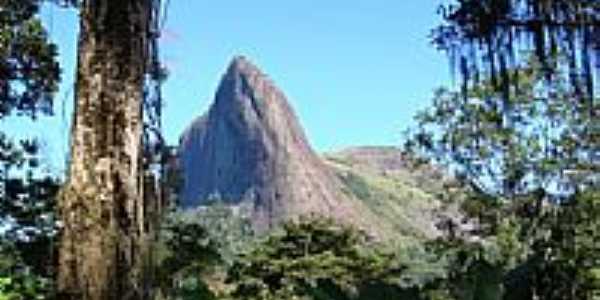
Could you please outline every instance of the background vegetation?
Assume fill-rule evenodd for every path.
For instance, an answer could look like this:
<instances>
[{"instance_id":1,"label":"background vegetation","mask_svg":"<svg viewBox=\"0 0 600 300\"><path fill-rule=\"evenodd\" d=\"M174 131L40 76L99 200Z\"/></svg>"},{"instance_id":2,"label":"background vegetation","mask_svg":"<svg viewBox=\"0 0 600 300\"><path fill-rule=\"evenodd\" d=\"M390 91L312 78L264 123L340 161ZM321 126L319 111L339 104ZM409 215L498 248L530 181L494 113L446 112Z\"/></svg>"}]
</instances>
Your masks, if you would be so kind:
<instances>
[{"instance_id":1,"label":"background vegetation","mask_svg":"<svg viewBox=\"0 0 600 300\"><path fill-rule=\"evenodd\" d=\"M390 224L388 235L400 231L405 238L391 243L377 242L359 230L324 219L307 218L286 223L276 231L259 237L250 230L247 218L219 202L195 213L169 213L161 222L159 242L153 245L156 273L154 285L157 299L429 299L433 300L532 299L600 299L600 206L599 171L600 127L598 123L597 64L600 23L600 8L597 1L587 0L463 0L440 8L445 20L432 34L433 43L447 54L461 77L461 88L441 88L434 94L432 106L416 116L417 126L408 133L405 150L408 156L423 164L446 170L456 183L430 196L408 189L400 177L383 177L346 168L344 159L329 159L338 169L348 193L358 197ZM62 183L40 171L39 145L33 140L22 140L0 132L0 221L0 300L54 299L57 235L60 230L55 217L55 197ZM40 114L50 114L53 94L60 79L60 68L56 60L56 46L49 40L37 16L42 1L30 0L0 1L0 120L14 115L34 119ZM443 198L445 204L457 206L461 218L440 219L439 229L445 234L426 239L412 223L414 216L404 216L404 205L427 206L432 197ZM399 195L419 200L398 203Z\"/></svg>"}]
</instances>

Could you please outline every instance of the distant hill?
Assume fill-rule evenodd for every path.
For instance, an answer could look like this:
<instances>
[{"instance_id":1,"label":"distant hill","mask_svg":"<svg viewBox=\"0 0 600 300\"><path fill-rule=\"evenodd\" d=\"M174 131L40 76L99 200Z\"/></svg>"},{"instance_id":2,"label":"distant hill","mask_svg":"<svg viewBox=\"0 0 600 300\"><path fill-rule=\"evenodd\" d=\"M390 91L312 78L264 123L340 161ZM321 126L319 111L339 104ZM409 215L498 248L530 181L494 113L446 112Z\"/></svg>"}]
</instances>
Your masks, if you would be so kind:
<instances>
[{"instance_id":1,"label":"distant hill","mask_svg":"<svg viewBox=\"0 0 600 300\"><path fill-rule=\"evenodd\" d=\"M442 218L450 217L455 219L461 217L454 205L445 205L440 201L438 196L444 189L443 185L450 181L442 172L426 165L419 165L413 162L399 149L394 147L385 147L367 146L351 148L338 152L323 155L324 159L344 184L344 192L363 203L376 218L375 225L381 236L388 237L413 237L418 239L435 237L441 234L440 230L436 226Z\"/></svg>"},{"instance_id":2,"label":"distant hill","mask_svg":"<svg viewBox=\"0 0 600 300\"><path fill-rule=\"evenodd\" d=\"M327 216L362 228L377 238L405 237L415 238L433 237L440 234L435 225L441 212L448 212L436 198L436 191L440 191L444 178L443 173L428 167L416 167L399 149L391 147L359 147L320 156L313 151L293 110L282 91L261 71L245 57L236 57L230 64L220 83L214 102L207 113L197 118L185 131L180 139L179 160L183 175L182 206L189 208L201 206L213 198L218 198L248 214L254 227L259 231L269 230L284 220L310 214Z\"/></svg>"}]
</instances>

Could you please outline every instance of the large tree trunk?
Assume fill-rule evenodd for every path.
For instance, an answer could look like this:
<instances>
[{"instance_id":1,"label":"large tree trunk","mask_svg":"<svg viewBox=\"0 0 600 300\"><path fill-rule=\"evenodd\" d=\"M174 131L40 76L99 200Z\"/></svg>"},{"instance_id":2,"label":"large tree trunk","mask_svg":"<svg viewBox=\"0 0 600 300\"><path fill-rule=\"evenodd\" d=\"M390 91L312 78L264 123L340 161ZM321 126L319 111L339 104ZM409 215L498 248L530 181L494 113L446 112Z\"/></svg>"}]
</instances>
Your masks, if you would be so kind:
<instances>
[{"instance_id":1,"label":"large tree trunk","mask_svg":"<svg viewBox=\"0 0 600 300\"><path fill-rule=\"evenodd\" d=\"M148 291L145 287L144 269L146 250L145 208L143 191L142 140L142 107L146 52L151 0L84 0L81 6L81 14L74 121L71 140L71 158L68 181L60 199L60 210L63 226L60 248L58 284L59 299L95 300L116 299L146 299Z\"/></svg>"}]
</instances>

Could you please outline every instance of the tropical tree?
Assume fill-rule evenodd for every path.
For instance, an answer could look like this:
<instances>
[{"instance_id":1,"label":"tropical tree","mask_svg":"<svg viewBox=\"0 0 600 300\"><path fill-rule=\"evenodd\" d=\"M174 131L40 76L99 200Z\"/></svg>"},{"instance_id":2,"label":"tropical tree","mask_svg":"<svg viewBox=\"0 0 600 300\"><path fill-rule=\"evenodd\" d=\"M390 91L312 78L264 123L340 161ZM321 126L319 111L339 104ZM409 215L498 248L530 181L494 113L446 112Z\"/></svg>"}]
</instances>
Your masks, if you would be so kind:
<instances>
[{"instance_id":1,"label":"tropical tree","mask_svg":"<svg viewBox=\"0 0 600 300\"><path fill-rule=\"evenodd\" d=\"M547 85L543 64L534 55L527 65L508 71L519 87L510 86L508 98L504 91L497 89L491 79L481 81L478 85L459 91L441 89L436 92L432 107L417 115L418 126L406 145L420 156L448 166L467 187L467 197L461 198L461 205L473 225L465 239L456 239L456 233L452 232L439 242L443 253L462 253L463 259L455 260L449 271L454 279L445 283L449 290L464 283L463 279L478 274L469 268L485 266L483 277L490 278L491 274L501 275L495 286L504 286L504 292L492 294L505 299L533 299L536 295L546 299L553 296L542 292L544 286L558 280L565 285L564 290L578 290L576 282L565 278L575 278L574 268L565 268L556 257L562 256L567 261L572 261L579 257L575 250L563 246L574 244L574 239L589 240L596 237L593 229L577 233L575 229L584 219L571 207L578 205L581 192L592 190L597 182L598 162L592 159L598 148L598 139L590 133L597 121L589 116L589 107L580 101L578 93L569 83L568 74L554 72L552 85ZM561 298L569 295L552 288ZM495 256L486 255L494 248ZM565 59L559 55L554 60ZM496 244L493 248L482 246Z\"/></svg>"},{"instance_id":2,"label":"tropical tree","mask_svg":"<svg viewBox=\"0 0 600 300\"><path fill-rule=\"evenodd\" d=\"M586 171L590 175L598 169L598 164L592 159L598 149L599 141L595 135L588 135L594 128L596 122L587 113L589 107L580 102L576 92L570 87L565 76L558 80L558 73L552 87L544 86L545 77L541 63L534 58L527 65L510 71L511 76L518 82L519 88L511 88L508 99L488 80L465 91L454 91L443 88L436 91L432 107L420 112L416 118L418 125L405 146L421 155L452 168L460 178L464 179L477 191L489 196L512 198L525 195L540 189L544 194L559 197L572 192L582 183L581 178L570 176L570 170ZM549 102L546 93L550 88L552 97ZM592 176L587 176L587 180L591 180Z\"/></svg>"},{"instance_id":3,"label":"tropical tree","mask_svg":"<svg viewBox=\"0 0 600 300\"><path fill-rule=\"evenodd\" d=\"M533 279L532 294L544 299L571 299L594 300L600 298L600 243L600 193L596 190L590 190L576 193L569 202L563 204L554 217L549 235L536 241L535 253L531 256L537 262L530 271Z\"/></svg>"},{"instance_id":4,"label":"tropical tree","mask_svg":"<svg viewBox=\"0 0 600 300\"><path fill-rule=\"evenodd\" d=\"M178 212L165 217L162 223L159 243L154 246L157 250L157 276L156 280L161 294L168 299L215 299L214 293L204 279L215 272L215 268L223 263L223 258L220 253L218 238L210 234L209 229L201 225L198 219L185 218Z\"/></svg>"},{"instance_id":5,"label":"tropical tree","mask_svg":"<svg viewBox=\"0 0 600 300\"><path fill-rule=\"evenodd\" d=\"M143 143L144 117L144 85L146 77L155 66L149 54L155 54L153 42L156 38L157 0L97 1L85 0L80 3L80 32L78 50L77 80L75 90L75 108L71 141L71 156L67 182L61 193L59 209L63 226L60 248L58 286L60 299L148 299L151 295L150 273L147 267L150 262L148 242L153 239L152 227L156 224L149 215L157 205L151 189L147 188L146 165Z\"/></svg>"},{"instance_id":6,"label":"tropical tree","mask_svg":"<svg viewBox=\"0 0 600 300\"><path fill-rule=\"evenodd\" d=\"M375 250L367 251L365 247L367 240L365 235L350 227L339 225L328 219L309 218L298 221L291 221L284 224L281 231L270 236L256 247L244 255L229 269L228 282L233 285L232 298L239 299L372 299L384 297L401 296L406 292L395 283L407 267L393 259L393 255L381 253Z\"/></svg>"},{"instance_id":7,"label":"tropical tree","mask_svg":"<svg viewBox=\"0 0 600 300\"><path fill-rule=\"evenodd\" d=\"M505 97L509 97L509 86L518 88L518 82L510 70L522 66L531 51L541 63L548 83L553 82L553 72L568 70L571 85L582 103L587 102L589 115L597 115L597 109L593 109L594 96L597 92L598 62L600 51L600 4L594 0L459 0L440 6L440 11L444 19L443 23L432 32L433 43L448 54L454 67L462 76L465 90L469 84L477 85L481 80L490 78L494 86L504 91ZM568 58L564 63L551 59L559 53L565 54Z\"/></svg>"},{"instance_id":8,"label":"tropical tree","mask_svg":"<svg viewBox=\"0 0 600 300\"><path fill-rule=\"evenodd\" d=\"M507 276L507 299L518 299L513 292L519 292L523 299L578 299L591 290L579 281L577 269L586 270L593 264L578 254L589 246L578 248L576 240L587 241L596 237L595 229L577 230L590 217L584 217L578 208L598 184L600 137L597 119L599 110L597 92L600 22L600 6L598 1L572 0L459 0L439 7L445 21L432 34L434 44L449 55L454 70L462 75L462 87L460 92L441 91L437 93L434 108L420 116L421 129L414 140L428 157L447 163L459 171L476 193L466 205L481 219L482 215L490 215L486 207L495 206L500 208L492 219L496 225L504 218L515 218L520 229L519 242L524 247L526 256ZM588 205L586 211L592 215L594 210Z\"/></svg>"},{"instance_id":9,"label":"tropical tree","mask_svg":"<svg viewBox=\"0 0 600 300\"><path fill-rule=\"evenodd\" d=\"M54 268L56 227L54 214L55 198L59 185L58 180L41 169L40 155L40 143L36 140L21 136L17 133L3 130L0 133L0 228L0 259L2 263L0 270L2 296L12 299L37 299L51 294L51 279L55 273ZM19 122L14 116L20 116L36 120L39 115L52 115L52 98L57 89L61 71L57 59L57 47L50 40L38 16L40 5L45 1L33 0L7 0L0 2L0 120L7 122ZM74 1L47 1L71 6Z\"/></svg>"}]
</instances>

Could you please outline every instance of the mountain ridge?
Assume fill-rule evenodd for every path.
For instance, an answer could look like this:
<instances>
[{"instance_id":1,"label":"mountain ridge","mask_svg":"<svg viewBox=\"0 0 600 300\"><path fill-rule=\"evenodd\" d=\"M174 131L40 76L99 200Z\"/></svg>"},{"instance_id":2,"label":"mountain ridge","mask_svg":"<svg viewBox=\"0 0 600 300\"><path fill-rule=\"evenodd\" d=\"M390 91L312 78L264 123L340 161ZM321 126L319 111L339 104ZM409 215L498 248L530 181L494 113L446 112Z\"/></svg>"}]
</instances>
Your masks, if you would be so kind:
<instances>
[{"instance_id":1,"label":"mountain ridge","mask_svg":"<svg viewBox=\"0 0 600 300\"><path fill-rule=\"evenodd\" d=\"M356 210L350 207L351 202L342 200L341 184L311 147L293 109L285 96L266 75L244 57L238 55L229 65L215 96L215 101L207 113L199 118L185 131L180 140L180 155L184 170L183 202L186 207L197 205L213 195L249 206L255 227L261 230L272 228L283 219L314 213L347 220Z\"/></svg>"},{"instance_id":2,"label":"mountain ridge","mask_svg":"<svg viewBox=\"0 0 600 300\"><path fill-rule=\"evenodd\" d=\"M418 186L419 182L414 177L415 171L409 159L399 148L372 146L351 147L334 153L318 154L313 150L293 109L285 95L265 73L243 56L236 56L228 66L215 95L214 103L206 113L194 120L180 138L179 157L183 169L184 185L181 195L183 206L189 208L204 205L212 198L218 198L233 206L242 207L249 215L254 228L259 232L274 228L282 221L310 214L322 215L359 227L379 239L402 236L417 238L431 238L440 234L435 225L441 205L434 195ZM444 176L428 169L423 177Z\"/></svg>"}]
</instances>

